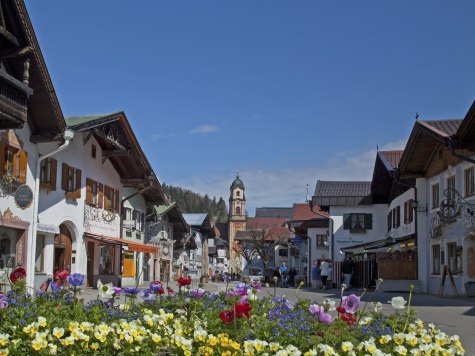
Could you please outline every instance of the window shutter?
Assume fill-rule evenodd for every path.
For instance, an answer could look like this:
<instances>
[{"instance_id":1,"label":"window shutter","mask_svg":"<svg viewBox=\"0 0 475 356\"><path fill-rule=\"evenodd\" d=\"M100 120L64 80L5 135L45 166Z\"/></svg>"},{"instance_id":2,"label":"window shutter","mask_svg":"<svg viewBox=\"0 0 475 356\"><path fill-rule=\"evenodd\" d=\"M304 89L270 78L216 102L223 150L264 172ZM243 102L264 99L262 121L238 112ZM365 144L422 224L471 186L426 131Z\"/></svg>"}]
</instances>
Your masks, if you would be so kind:
<instances>
[{"instance_id":1,"label":"window shutter","mask_svg":"<svg viewBox=\"0 0 475 356\"><path fill-rule=\"evenodd\" d=\"M57 160L50 158L51 176L50 189L53 191L57 190L56 189L56 185L57 177L56 179L57 173Z\"/></svg>"},{"instance_id":2,"label":"window shutter","mask_svg":"<svg viewBox=\"0 0 475 356\"><path fill-rule=\"evenodd\" d=\"M75 197L76 198L80 198L81 196L81 170L77 169L76 169L75 173L76 177Z\"/></svg>"},{"instance_id":3,"label":"window shutter","mask_svg":"<svg viewBox=\"0 0 475 356\"><path fill-rule=\"evenodd\" d=\"M109 209L111 205L110 198L110 188L107 186L105 186L104 189L104 209Z\"/></svg>"},{"instance_id":4,"label":"window shutter","mask_svg":"<svg viewBox=\"0 0 475 356\"><path fill-rule=\"evenodd\" d=\"M103 191L104 189L104 185L102 184L98 184L98 207L102 209L103 207L103 203L104 195Z\"/></svg>"},{"instance_id":5,"label":"window shutter","mask_svg":"<svg viewBox=\"0 0 475 356\"><path fill-rule=\"evenodd\" d=\"M62 179L61 186L63 190L68 191L68 176L69 166L65 163L63 163L62 166Z\"/></svg>"},{"instance_id":6,"label":"window shutter","mask_svg":"<svg viewBox=\"0 0 475 356\"><path fill-rule=\"evenodd\" d=\"M351 229L351 214L343 214L343 229L347 230Z\"/></svg>"},{"instance_id":7,"label":"window shutter","mask_svg":"<svg viewBox=\"0 0 475 356\"><path fill-rule=\"evenodd\" d=\"M399 227L401 223L400 220L400 206L397 206L396 211L396 226Z\"/></svg>"},{"instance_id":8,"label":"window shutter","mask_svg":"<svg viewBox=\"0 0 475 356\"><path fill-rule=\"evenodd\" d=\"M28 163L27 158L27 154L25 151L21 150L19 152L19 169L18 176L21 183L26 183L27 167Z\"/></svg>"},{"instance_id":9,"label":"window shutter","mask_svg":"<svg viewBox=\"0 0 475 356\"><path fill-rule=\"evenodd\" d=\"M364 228L367 230L372 230L372 214L365 214L364 217Z\"/></svg>"},{"instance_id":10,"label":"window shutter","mask_svg":"<svg viewBox=\"0 0 475 356\"><path fill-rule=\"evenodd\" d=\"M5 172L5 144L2 142L0 142L0 176L4 176L3 175Z\"/></svg>"},{"instance_id":11,"label":"window shutter","mask_svg":"<svg viewBox=\"0 0 475 356\"><path fill-rule=\"evenodd\" d=\"M86 196L85 203L87 204L91 204L92 202L92 180L88 178L86 178Z\"/></svg>"},{"instance_id":12,"label":"window shutter","mask_svg":"<svg viewBox=\"0 0 475 356\"><path fill-rule=\"evenodd\" d=\"M115 209L116 213L120 214L120 201L119 190L116 189L115 192L114 196L115 200Z\"/></svg>"}]
</instances>

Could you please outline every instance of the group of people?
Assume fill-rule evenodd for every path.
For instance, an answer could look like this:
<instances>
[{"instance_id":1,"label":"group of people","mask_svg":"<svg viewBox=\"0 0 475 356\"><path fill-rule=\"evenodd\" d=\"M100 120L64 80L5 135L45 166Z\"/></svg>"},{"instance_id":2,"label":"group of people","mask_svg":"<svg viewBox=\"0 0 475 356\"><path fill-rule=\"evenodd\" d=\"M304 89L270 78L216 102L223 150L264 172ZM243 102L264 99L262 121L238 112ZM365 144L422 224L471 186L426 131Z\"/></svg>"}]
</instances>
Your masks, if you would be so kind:
<instances>
[{"instance_id":1,"label":"group of people","mask_svg":"<svg viewBox=\"0 0 475 356\"><path fill-rule=\"evenodd\" d=\"M322 258L314 261L314 265L312 268L312 279L314 288L324 290L329 287L331 288L333 267L331 259L326 259L324 255ZM347 289L351 287L351 281L355 266L353 261L351 257L346 257L341 266L342 278L342 282L346 285Z\"/></svg>"},{"instance_id":2,"label":"group of people","mask_svg":"<svg viewBox=\"0 0 475 356\"><path fill-rule=\"evenodd\" d=\"M284 288L289 287L295 287L295 276L297 275L297 271L294 266L289 268L286 264L286 262L283 262L281 266L279 267L274 268L273 274L274 275L272 276L277 278L277 284L281 286L280 287Z\"/></svg>"}]
</instances>

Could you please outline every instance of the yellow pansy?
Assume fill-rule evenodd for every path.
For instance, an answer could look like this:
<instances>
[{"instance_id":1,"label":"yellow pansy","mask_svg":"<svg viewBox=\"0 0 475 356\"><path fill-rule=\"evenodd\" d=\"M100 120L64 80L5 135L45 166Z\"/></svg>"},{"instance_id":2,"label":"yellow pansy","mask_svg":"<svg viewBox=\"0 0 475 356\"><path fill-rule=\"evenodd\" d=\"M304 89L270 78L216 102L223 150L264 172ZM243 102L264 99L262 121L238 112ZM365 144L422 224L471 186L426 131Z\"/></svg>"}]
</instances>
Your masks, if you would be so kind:
<instances>
[{"instance_id":1,"label":"yellow pansy","mask_svg":"<svg viewBox=\"0 0 475 356\"><path fill-rule=\"evenodd\" d=\"M60 338L64 335L65 330L62 328L55 327L53 330L53 335L57 338L59 339Z\"/></svg>"}]
</instances>

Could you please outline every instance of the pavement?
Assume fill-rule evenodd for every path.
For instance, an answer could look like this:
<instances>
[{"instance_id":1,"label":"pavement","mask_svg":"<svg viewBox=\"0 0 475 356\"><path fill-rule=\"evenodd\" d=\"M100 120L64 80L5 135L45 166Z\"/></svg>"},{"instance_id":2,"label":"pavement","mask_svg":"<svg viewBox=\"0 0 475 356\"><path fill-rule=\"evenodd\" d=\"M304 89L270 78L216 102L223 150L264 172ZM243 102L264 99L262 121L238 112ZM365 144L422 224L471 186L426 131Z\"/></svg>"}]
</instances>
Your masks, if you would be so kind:
<instances>
[{"instance_id":1,"label":"pavement","mask_svg":"<svg viewBox=\"0 0 475 356\"><path fill-rule=\"evenodd\" d=\"M461 341L466 351L466 355L470 355L475 356L475 339L474 335L475 325L475 297L463 297L441 296L429 294L417 293L412 294L411 306L417 311L417 316L426 323L433 323L443 331L450 335L459 335ZM284 296L290 300L295 301L299 298L304 298L317 303L327 298L334 299L340 299L341 290L333 289L323 291L305 287L298 289L294 288L275 288L275 295ZM383 312L392 313L393 309L388 303L391 298L397 296L402 296L407 301L410 294L406 293L374 292L366 291L360 300L363 302L367 301L374 302L379 301L383 306ZM209 282L204 284L203 289L210 292L218 292L233 288L237 282L231 282L228 284L221 282ZM93 289L85 289L81 296L87 301L97 298L97 290ZM364 292L361 290L347 290L344 295L355 294L360 297ZM262 294L274 295L274 288L263 288ZM178 292L178 286L176 281L171 281L168 286ZM199 285L198 280L194 279L191 285L191 289L196 289ZM149 285L139 286L146 289Z\"/></svg>"}]
</instances>

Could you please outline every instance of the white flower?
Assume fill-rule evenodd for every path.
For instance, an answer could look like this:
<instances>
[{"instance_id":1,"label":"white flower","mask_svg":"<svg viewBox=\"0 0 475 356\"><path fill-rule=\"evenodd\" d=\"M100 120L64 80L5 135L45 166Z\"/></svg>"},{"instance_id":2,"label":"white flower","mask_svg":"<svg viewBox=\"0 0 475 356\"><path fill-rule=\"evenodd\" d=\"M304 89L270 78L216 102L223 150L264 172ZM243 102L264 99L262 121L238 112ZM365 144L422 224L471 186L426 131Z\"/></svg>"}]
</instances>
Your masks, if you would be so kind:
<instances>
[{"instance_id":1,"label":"white flower","mask_svg":"<svg viewBox=\"0 0 475 356\"><path fill-rule=\"evenodd\" d=\"M399 296L398 297L394 297L387 303L390 303L394 309L404 309L406 308L405 303L406 305L407 301L405 301L403 297Z\"/></svg>"},{"instance_id":2,"label":"white flower","mask_svg":"<svg viewBox=\"0 0 475 356\"><path fill-rule=\"evenodd\" d=\"M325 299L322 304L323 304L324 308L328 311L335 311L336 309L335 305L335 301L329 299Z\"/></svg>"},{"instance_id":3,"label":"white flower","mask_svg":"<svg viewBox=\"0 0 475 356\"><path fill-rule=\"evenodd\" d=\"M115 291L112 283L104 284L102 283L100 279L99 279L97 284L98 292L101 297L106 299L110 299L113 298Z\"/></svg>"},{"instance_id":4,"label":"white flower","mask_svg":"<svg viewBox=\"0 0 475 356\"><path fill-rule=\"evenodd\" d=\"M373 307L374 311L374 312L378 312L381 308L382 310L382 304L379 302L372 302Z\"/></svg>"}]
</instances>

